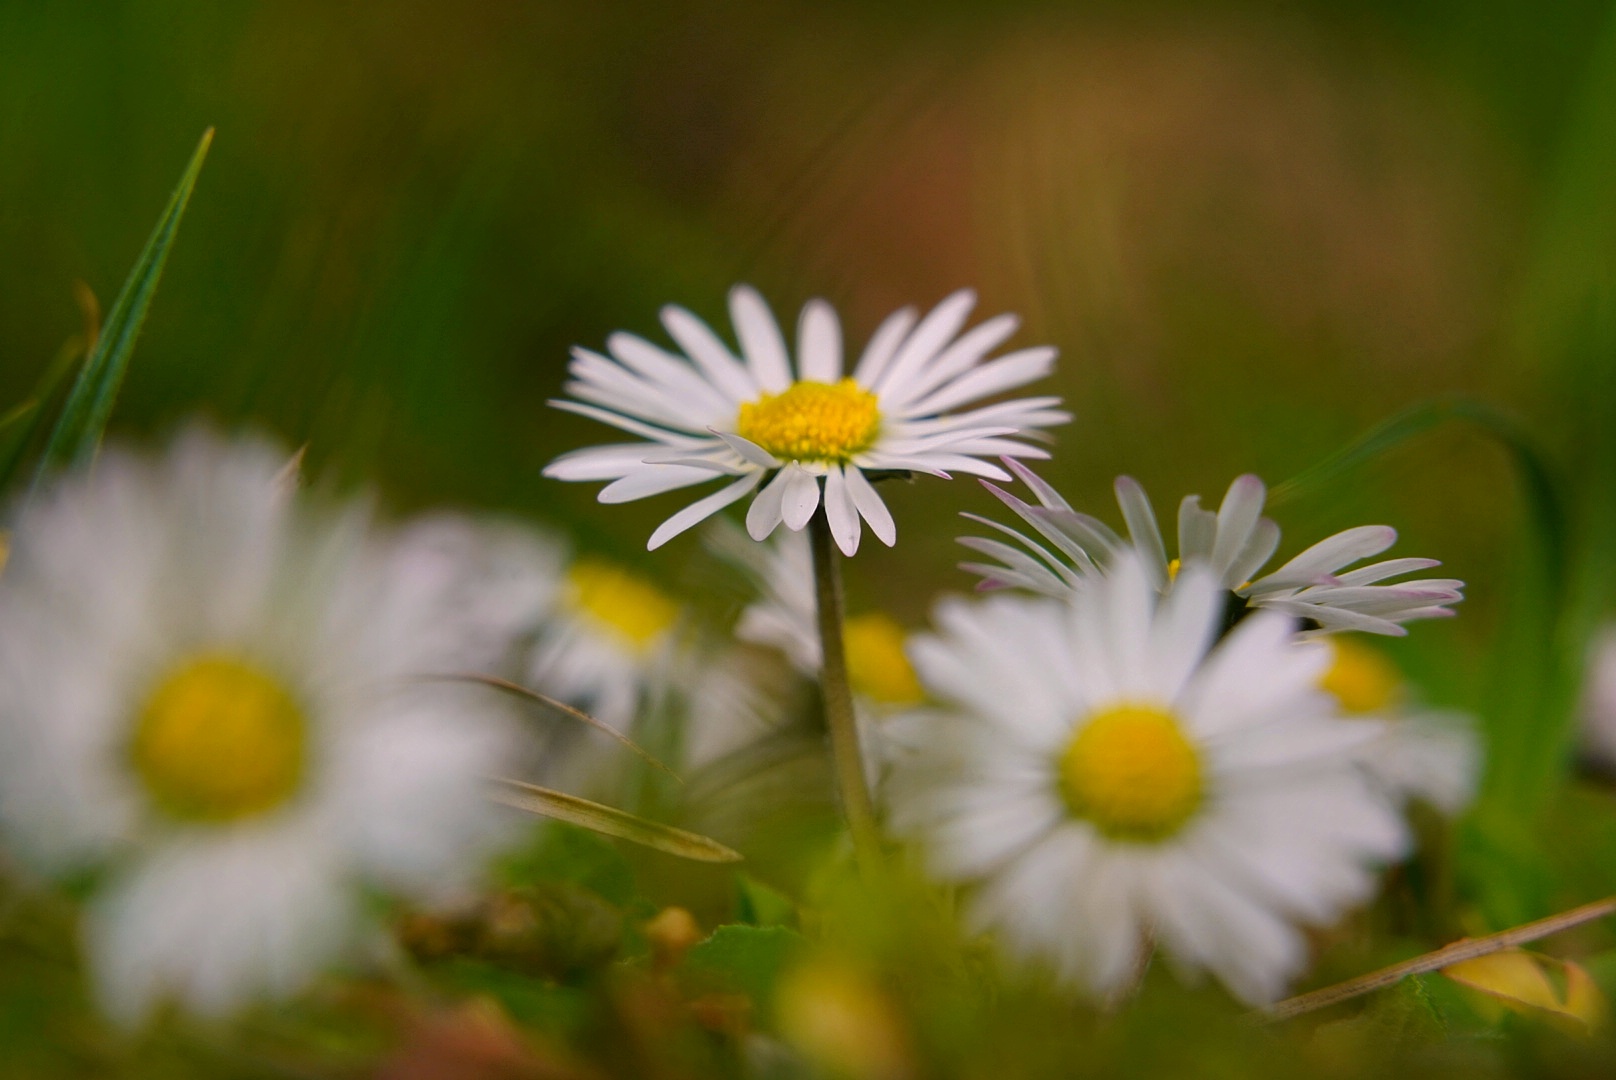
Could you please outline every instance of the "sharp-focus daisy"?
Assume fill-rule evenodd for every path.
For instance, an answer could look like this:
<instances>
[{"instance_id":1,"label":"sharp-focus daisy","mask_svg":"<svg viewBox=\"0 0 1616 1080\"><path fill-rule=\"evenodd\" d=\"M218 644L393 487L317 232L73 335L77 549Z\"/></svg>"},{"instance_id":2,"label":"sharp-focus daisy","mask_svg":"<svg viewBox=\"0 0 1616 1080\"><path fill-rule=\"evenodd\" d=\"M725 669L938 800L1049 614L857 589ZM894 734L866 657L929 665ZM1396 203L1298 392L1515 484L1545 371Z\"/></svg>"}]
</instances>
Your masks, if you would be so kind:
<instances>
[{"instance_id":1,"label":"sharp-focus daisy","mask_svg":"<svg viewBox=\"0 0 1616 1080\"><path fill-rule=\"evenodd\" d=\"M1209 569L1188 564L1169 595L1160 598L1139 559L1127 554L1070 604L1016 595L941 604L938 635L918 638L910 648L924 684L948 708L908 713L891 722L924 731L895 762L886 787L892 828L920 842L936 875L974 886L969 917L1016 955L1046 962L1065 980L1103 996L1123 992L1137 979L1153 941L1184 972L1208 968L1245 1002L1271 1001L1306 964L1308 947L1297 923L1327 925L1373 892L1376 865L1399 856L1407 843L1400 818L1355 765L1353 749L1373 731L1338 717L1331 698L1316 688L1331 659L1322 644L1297 642L1290 618L1269 611L1251 616L1212 647L1222 619L1222 596Z\"/></svg>"},{"instance_id":2,"label":"sharp-focus daisy","mask_svg":"<svg viewBox=\"0 0 1616 1080\"><path fill-rule=\"evenodd\" d=\"M118 1017L134 1021L163 999L212 1013L301 988L363 925L362 887L435 895L472 868L502 825L482 785L510 754L508 735L485 690L420 680L444 666L437 591L405 579L359 507L340 510L307 502L278 479L287 457L256 441L228 444L194 432L156 463L110 451L91 472L70 475L23 510L15 522L12 560L0 582L0 827L23 862L47 876L100 868L87 912L86 951L102 1001Z\"/></svg>"},{"instance_id":3,"label":"sharp-focus daisy","mask_svg":"<svg viewBox=\"0 0 1616 1080\"><path fill-rule=\"evenodd\" d=\"M1379 786L1396 799L1419 798L1447 814L1457 813L1473 799L1481 763L1481 745L1473 720L1463 712L1423 707L1409 701L1404 681L1391 659L1350 635L1333 635L1325 639L1333 658L1319 685L1334 697L1345 716L1378 726L1380 734L1357 750L1359 761Z\"/></svg>"},{"instance_id":4,"label":"sharp-focus daisy","mask_svg":"<svg viewBox=\"0 0 1616 1080\"><path fill-rule=\"evenodd\" d=\"M1056 354L1051 347L1029 348L983 362L1019 325L1012 315L999 315L961 334L976 298L969 290L953 293L923 318L903 308L880 324L850 375L844 368L840 323L832 307L820 299L807 303L799 321L795 363L769 307L755 290L739 285L730 294L730 313L740 344L740 358L706 325L682 307L663 308L662 323L682 352L675 355L633 334L615 333L607 341L608 356L576 348L566 389L577 401L554 401L554 406L596 419L636 436L638 440L572 451L548 465L544 474L561 480L612 481L599 493L601 503L625 502L730 476L729 484L671 516L651 535L653 549L763 485L748 510L746 527L755 540L767 537L782 521L793 531L804 529L822 502L832 535L845 555L857 551L863 521L889 547L896 540L893 518L865 474L872 472L920 472L947 477L950 470L1008 480L985 456L1048 457L1018 438L1069 419L1054 396L1019 399L954 411L1048 375Z\"/></svg>"},{"instance_id":5,"label":"sharp-focus daisy","mask_svg":"<svg viewBox=\"0 0 1616 1080\"><path fill-rule=\"evenodd\" d=\"M1153 508L1143 488L1130 477L1119 477L1114 488L1130 536L1125 540L1099 519L1077 512L1051 487L1019 462L1005 461L1038 497L1035 506L991 484L983 484L1057 550L986 518L964 515L1012 537L1021 547L974 536L960 542L999 563L965 563L964 568L981 576L983 588L1018 586L1061 598L1082 587L1084 579L1108 569L1122 551L1137 550L1150 581L1158 590L1169 590L1181 561L1198 560L1211 568L1220 587L1234 595L1235 613L1248 608L1266 608L1298 617L1306 633L1354 630L1393 636L1407 635L1403 622L1453 615L1450 605L1463 600L1463 582L1455 579L1390 580L1440 565L1436 559L1395 558L1352 569L1347 567L1388 550L1397 540L1396 530L1388 526L1359 526L1316 543L1268 575L1256 576L1279 547L1280 527L1261 514L1267 491L1260 479L1250 473L1234 480L1217 512L1201 509L1199 496L1187 496L1178 507L1178 554L1170 560Z\"/></svg>"}]
</instances>

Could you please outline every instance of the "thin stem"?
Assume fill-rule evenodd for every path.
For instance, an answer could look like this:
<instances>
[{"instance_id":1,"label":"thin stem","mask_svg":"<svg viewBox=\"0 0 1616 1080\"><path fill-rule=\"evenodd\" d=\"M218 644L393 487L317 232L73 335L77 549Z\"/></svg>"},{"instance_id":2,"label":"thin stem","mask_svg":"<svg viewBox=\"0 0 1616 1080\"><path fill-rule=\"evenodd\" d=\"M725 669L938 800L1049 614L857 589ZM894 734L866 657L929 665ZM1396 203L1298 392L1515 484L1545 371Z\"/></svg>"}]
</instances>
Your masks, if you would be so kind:
<instances>
[{"instance_id":1,"label":"thin stem","mask_svg":"<svg viewBox=\"0 0 1616 1080\"><path fill-rule=\"evenodd\" d=\"M1327 987L1283 1001L1248 1015L1250 1019L1260 1022L1279 1021L1330 1006L1394 984L1409 976L1434 971L1531 942L1616 913L1616 896L1611 896L1558 914L1479 938L1463 939L1424 955Z\"/></svg>"},{"instance_id":2,"label":"thin stem","mask_svg":"<svg viewBox=\"0 0 1616 1080\"><path fill-rule=\"evenodd\" d=\"M867 870L875 867L879 858L879 834L866 781L847 668L843 633L844 609L840 567L827 520L822 509L812 519L809 526L815 577L818 627L822 654L821 677L822 696L842 805L860 865Z\"/></svg>"}]
</instances>

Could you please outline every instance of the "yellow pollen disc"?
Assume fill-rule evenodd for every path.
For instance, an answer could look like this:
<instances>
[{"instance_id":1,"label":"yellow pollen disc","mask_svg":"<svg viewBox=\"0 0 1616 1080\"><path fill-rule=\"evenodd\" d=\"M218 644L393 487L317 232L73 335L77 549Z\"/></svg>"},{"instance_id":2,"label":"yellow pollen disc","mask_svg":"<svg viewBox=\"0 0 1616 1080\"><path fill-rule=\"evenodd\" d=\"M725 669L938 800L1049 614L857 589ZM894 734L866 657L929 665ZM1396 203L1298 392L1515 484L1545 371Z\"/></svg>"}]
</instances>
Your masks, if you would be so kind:
<instances>
[{"instance_id":1,"label":"yellow pollen disc","mask_svg":"<svg viewBox=\"0 0 1616 1080\"><path fill-rule=\"evenodd\" d=\"M1175 558L1169 561L1167 568L1167 575L1170 582L1176 581L1176 578L1181 568L1181 559Z\"/></svg>"},{"instance_id":2,"label":"yellow pollen disc","mask_svg":"<svg viewBox=\"0 0 1616 1080\"><path fill-rule=\"evenodd\" d=\"M1077 732L1059 761L1060 790L1071 812L1092 822L1105 835L1113 839L1137 842L1157 842L1171 837L1194 814L1202 802L1203 782L1200 757L1171 712L1153 705L1120 705L1093 715Z\"/></svg>"},{"instance_id":3,"label":"yellow pollen disc","mask_svg":"<svg viewBox=\"0 0 1616 1080\"><path fill-rule=\"evenodd\" d=\"M923 700L924 693L904 650L905 633L900 625L883 613L871 613L850 618L845 622L844 637L850 680L855 691L879 704L892 705L916 704Z\"/></svg>"},{"instance_id":4,"label":"yellow pollen disc","mask_svg":"<svg viewBox=\"0 0 1616 1080\"><path fill-rule=\"evenodd\" d=\"M603 561L582 559L572 565L566 575L565 602L576 613L586 618L636 652L647 651L660 641L677 620L679 613L677 605L655 586L638 576Z\"/></svg>"},{"instance_id":5,"label":"yellow pollen disc","mask_svg":"<svg viewBox=\"0 0 1616 1080\"><path fill-rule=\"evenodd\" d=\"M1334 636L1327 639L1333 653L1333 663L1320 681L1320 687L1335 697L1341 708L1349 714L1367 714L1381 711L1396 703L1401 695L1402 681L1398 670L1383 654L1350 638Z\"/></svg>"},{"instance_id":6,"label":"yellow pollen disc","mask_svg":"<svg viewBox=\"0 0 1616 1080\"><path fill-rule=\"evenodd\" d=\"M209 654L191 658L174 667L158 682L138 715L131 750L132 764L154 802L166 813L185 820L223 822L252 816L279 806L298 790L306 770L307 721L304 712L281 682L254 665L224 654Z\"/></svg>"},{"instance_id":7,"label":"yellow pollen disc","mask_svg":"<svg viewBox=\"0 0 1616 1080\"><path fill-rule=\"evenodd\" d=\"M849 377L834 384L800 380L778 394L764 393L757 401L741 404L735 432L783 461L844 463L873 444L879 431L880 419L877 397Z\"/></svg>"}]
</instances>

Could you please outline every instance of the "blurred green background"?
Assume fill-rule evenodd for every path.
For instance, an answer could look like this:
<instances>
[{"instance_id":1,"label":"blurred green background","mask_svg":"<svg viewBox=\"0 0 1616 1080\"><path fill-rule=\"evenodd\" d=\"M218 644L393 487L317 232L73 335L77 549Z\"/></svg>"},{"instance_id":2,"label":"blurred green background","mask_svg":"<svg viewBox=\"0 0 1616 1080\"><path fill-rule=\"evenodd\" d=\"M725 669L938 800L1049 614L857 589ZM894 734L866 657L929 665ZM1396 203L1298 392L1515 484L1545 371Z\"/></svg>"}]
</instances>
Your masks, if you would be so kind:
<instances>
[{"instance_id":1,"label":"blurred green background","mask_svg":"<svg viewBox=\"0 0 1616 1080\"><path fill-rule=\"evenodd\" d=\"M1420 628L1396 653L1436 699L1481 707L1512 764L1521 745L1535 762L1492 784L1511 811L1536 799L1559 759L1583 630L1606 603L1612 558L1612 271L1616 218L1616 43L1609 5L1597 2L1064 4L513 3L40 4L0 1L0 400L16 400L79 320L71 285L83 279L109 304L202 128L219 133L129 378L115 424L124 433L164 432L197 411L274 429L329 474L378 479L398 509L447 502L530 514L672 581L700 550L690 538L647 560L642 540L686 493L619 508L596 505L593 485L559 485L538 475L552 455L610 432L544 406L560 390L568 349L625 328L657 336L657 307L679 301L726 329L724 293L736 279L759 284L787 323L810 295L836 301L856 343L893 307L976 286L984 315L1010 309L1026 317L1018 343L1055 342L1064 356L1055 387L1077 412L1045 472L1081 505L1115 522L1109 482L1124 470L1142 479L1167 514L1184 492L1215 498L1238 471L1283 481L1409 404L1455 393L1496 403L1525 421L1567 480L1569 585L1556 593L1523 518L1509 457L1473 429L1446 425L1272 511L1286 529L1285 556L1334 529L1373 520L1401 528L1400 554L1437 555L1472 588L1458 621ZM974 484L924 480L890 494L901 528L895 552L868 543L853 568L854 607L882 604L918 624L936 590L960 588L957 511L994 505Z\"/></svg>"}]
</instances>

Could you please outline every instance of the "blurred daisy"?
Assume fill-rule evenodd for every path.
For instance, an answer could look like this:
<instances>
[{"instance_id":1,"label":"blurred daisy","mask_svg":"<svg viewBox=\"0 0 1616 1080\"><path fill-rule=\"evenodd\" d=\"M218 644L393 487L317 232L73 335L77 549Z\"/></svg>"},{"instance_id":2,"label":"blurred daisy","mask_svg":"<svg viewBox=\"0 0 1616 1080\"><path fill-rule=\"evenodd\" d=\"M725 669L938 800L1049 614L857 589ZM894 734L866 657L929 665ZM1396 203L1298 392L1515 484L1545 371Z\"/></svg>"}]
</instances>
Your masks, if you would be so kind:
<instances>
[{"instance_id":1,"label":"blurred daisy","mask_svg":"<svg viewBox=\"0 0 1616 1080\"><path fill-rule=\"evenodd\" d=\"M1137 979L1154 941L1181 972L1208 969L1247 1003L1273 1000L1307 963L1307 943L1297 923L1327 925L1373 893L1376 865L1399 856L1407 843L1400 819L1354 764L1352 752L1373 730L1338 718L1331 698L1315 689L1331 659L1323 645L1296 642L1290 619L1276 613L1256 613L1211 649L1223 616L1217 580L1206 567L1187 566L1169 596L1159 598L1141 561L1126 553L1074 603L1008 596L981 602L945 601L937 613L942 632L910 647L923 683L948 708L908 713L892 722L925 731L895 763L887 790L892 828L921 842L933 871L946 880L977 884L969 909L971 921L1020 957L1048 962L1063 980L1107 997L1126 991Z\"/></svg>"},{"instance_id":2,"label":"blurred daisy","mask_svg":"<svg viewBox=\"0 0 1616 1080\"><path fill-rule=\"evenodd\" d=\"M977 515L964 515L1013 538L1020 547L989 538L965 537L960 543L999 562L964 564L963 568L982 576L982 588L1017 586L1059 597L1080 589L1085 579L1110 567L1121 551L1138 551L1149 580L1159 591L1169 590L1181 562L1195 560L1209 566L1219 587L1235 595L1236 611L1263 607L1300 618L1307 633L1355 630L1393 636L1407 635L1403 622L1453 615L1450 605L1463 600L1463 582L1452 579L1390 580L1440 565L1436 559L1393 558L1348 570L1348 566L1387 551L1397 540L1396 530L1388 526L1363 526L1345 530L1311 546L1270 574L1257 576L1279 546L1280 528L1261 513L1267 492L1261 480L1249 473L1234 480L1217 512L1201 509L1199 496L1187 496L1178 507L1178 557L1169 559L1154 510L1143 488L1130 477L1118 477L1114 487L1129 533L1127 541L1098 519L1076 512L1054 489L1018 462L1005 461L1038 497L1035 506L991 484L983 484L1057 550L1024 534Z\"/></svg>"},{"instance_id":3,"label":"blurred daisy","mask_svg":"<svg viewBox=\"0 0 1616 1080\"><path fill-rule=\"evenodd\" d=\"M1592 640L1585 663L1584 686L1581 705L1581 741L1587 754L1605 770L1616 772L1616 624L1607 624Z\"/></svg>"},{"instance_id":4,"label":"blurred daisy","mask_svg":"<svg viewBox=\"0 0 1616 1080\"><path fill-rule=\"evenodd\" d=\"M723 523L709 532L709 544L716 553L741 569L758 589L759 599L743 611L734 630L738 640L779 650L806 679L819 680L822 654L817 629L811 550L806 536L787 532L764 544L750 543L732 527ZM919 705L925 694L906 652L906 630L883 612L868 612L847 617L843 627L844 648L869 783L876 784L887 756L886 738L879 721L894 711Z\"/></svg>"},{"instance_id":5,"label":"blurred daisy","mask_svg":"<svg viewBox=\"0 0 1616 1080\"><path fill-rule=\"evenodd\" d=\"M1481 747L1472 719L1458 711L1421 708L1409 702L1403 678L1387 656L1349 635L1333 635L1325 639L1333 658L1319 685L1333 696L1344 715L1379 727L1380 734L1357 750L1358 760L1379 786L1396 799L1420 798L1446 814L1455 814L1473 799L1481 763Z\"/></svg>"},{"instance_id":6,"label":"blurred daisy","mask_svg":"<svg viewBox=\"0 0 1616 1080\"><path fill-rule=\"evenodd\" d=\"M509 755L509 739L483 691L413 679L443 666L436 591L405 581L357 507L341 512L314 507L278 481L286 456L257 441L226 444L194 432L155 464L111 451L90 472L70 475L23 510L16 522L12 560L0 582L0 826L24 862L47 875L102 869L87 911L86 952L101 1000L114 1016L134 1022L164 999L212 1014L231 1010L260 995L286 996L304 986L363 926L361 886L429 897L455 885L499 834L501 821L481 786Z\"/></svg>"},{"instance_id":7,"label":"blurred daisy","mask_svg":"<svg viewBox=\"0 0 1616 1080\"><path fill-rule=\"evenodd\" d=\"M683 308L664 307L661 321L683 353L670 353L642 338L619 332L607 339L608 356L575 348L567 390L575 399L551 404L617 427L640 440L572 451L549 464L544 474L565 481L611 480L598 497L605 503L621 503L730 476L729 484L671 516L649 538L653 549L763 485L746 514L749 534L762 541L783 521L791 531L803 530L822 502L832 534L845 555L856 552L864 522L889 547L896 539L893 519L865 473L914 471L947 477L950 470L1008 480L985 456L1048 457L1018 438L1070 419L1054 396L1018 399L954 411L1046 376L1054 363L1053 347L1030 348L983 362L1019 325L1015 316L999 315L961 334L976 297L968 290L952 294L918 322L914 309L899 310L879 326L850 375L845 372L839 320L827 302L813 299L801 311L795 363L766 301L752 288L738 285L730 294L730 313L741 346L739 359L709 327Z\"/></svg>"},{"instance_id":8,"label":"blurred daisy","mask_svg":"<svg viewBox=\"0 0 1616 1080\"><path fill-rule=\"evenodd\" d=\"M653 582L614 563L587 555L576 558L564 572L555 605L541 624L527 664L527 678L540 691L584 710L619 731L628 732L650 699L666 688L679 643L680 606Z\"/></svg>"}]
</instances>

